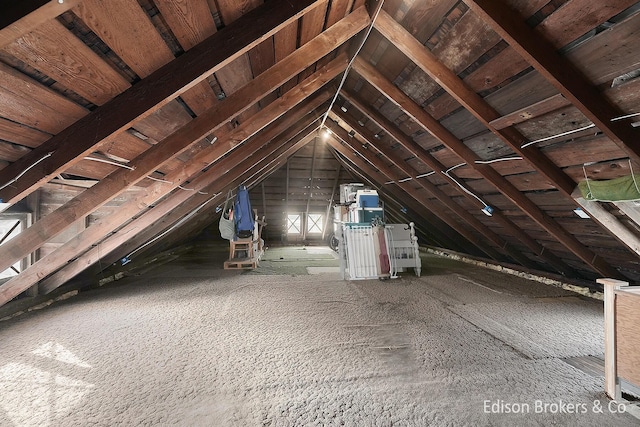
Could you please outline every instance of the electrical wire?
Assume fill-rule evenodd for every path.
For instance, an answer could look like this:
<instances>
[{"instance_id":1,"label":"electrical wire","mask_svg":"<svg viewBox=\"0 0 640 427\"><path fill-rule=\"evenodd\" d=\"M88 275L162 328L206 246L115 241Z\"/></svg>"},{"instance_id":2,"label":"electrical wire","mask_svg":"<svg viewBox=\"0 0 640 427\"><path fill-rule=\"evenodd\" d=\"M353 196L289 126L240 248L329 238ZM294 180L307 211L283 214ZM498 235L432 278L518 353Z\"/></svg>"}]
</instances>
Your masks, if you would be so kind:
<instances>
[{"instance_id":1,"label":"electrical wire","mask_svg":"<svg viewBox=\"0 0 640 427\"><path fill-rule=\"evenodd\" d=\"M54 152L49 152L37 161L28 167L13 179L3 185L0 189L1 190L12 184L22 177L25 174L31 169L44 160L49 157L53 155Z\"/></svg>"},{"instance_id":2,"label":"electrical wire","mask_svg":"<svg viewBox=\"0 0 640 427\"><path fill-rule=\"evenodd\" d=\"M616 121L621 120L627 118L638 116L640 116L640 112L636 113L634 113L621 116L613 118L609 121Z\"/></svg>"},{"instance_id":3,"label":"electrical wire","mask_svg":"<svg viewBox=\"0 0 640 427\"><path fill-rule=\"evenodd\" d=\"M323 116L320 126L321 130L324 125L327 119L329 114L332 109L343 86L346 81L347 76L356 58L362 49L368 38L374 26L376 20L385 0L381 0L381 3L372 19L370 24L364 37L361 43L353 56L347 65L344 72L340 83L337 89L327 110Z\"/></svg>"},{"instance_id":4,"label":"electrical wire","mask_svg":"<svg viewBox=\"0 0 640 427\"><path fill-rule=\"evenodd\" d=\"M559 137L582 131L591 128L595 127L595 124L590 124L590 125L569 131L554 135L536 140L523 144L520 148L525 148L531 145L542 142Z\"/></svg>"},{"instance_id":5,"label":"electrical wire","mask_svg":"<svg viewBox=\"0 0 640 427\"><path fill-rule=\"evenodd\" d=\"M450 168L446 171L440 171L444 174L450 179L454 182L466 193L470 195L479 201L483 204L485 208L489 206L482 199L472 192L466 188L452 176L448 173L452 170L463 165L466 165L466 163L462 163L462 164L457 165Z\"/></svg>"},{"instance_id":6,"label":"electrical wire","mask_svg":"<svg viewBox=\"0 0 640 427\"><path fill-rule=\"evenodd\" d=\"M154 181L170 184L173 184L173 182L157 178L147 175L146 177Z\"/></svg>"},{"instance_id":7,"label":"electrical wire","mask_svg":"<svg viewBox=\"0 0 640 427\"><path fill-rule=\"evenodd\" d=\"M130 170L135 170L135 167L133 167L120 163L106 159L97 158L88 156L84 159L88 160L104 163L116 166Z\"/></svg>"},{"instance_id":8,"label":"electrical wire","mask_svg":"<svg viewBox=\"0 0 640 427\"><path fill-rule=\"evenodd\" d=\"M518 156L513 156L515 157L511 157L499 158L495 159L486 161L476 160L475 163L478 164L489 164L497 162L507 161L516 160L522 160L522 157Z\"/></svg>"},{"instance_id":9,"label":"electrical wire","mask_svg":"<svg viewBox=\"0 0 640 427\"><path fill-rule=\"evenodd\" d=\"M435 174L435 171L433 171L419 175L416 176L416 179L425 177Z\"/></svg>"}]
</instances>

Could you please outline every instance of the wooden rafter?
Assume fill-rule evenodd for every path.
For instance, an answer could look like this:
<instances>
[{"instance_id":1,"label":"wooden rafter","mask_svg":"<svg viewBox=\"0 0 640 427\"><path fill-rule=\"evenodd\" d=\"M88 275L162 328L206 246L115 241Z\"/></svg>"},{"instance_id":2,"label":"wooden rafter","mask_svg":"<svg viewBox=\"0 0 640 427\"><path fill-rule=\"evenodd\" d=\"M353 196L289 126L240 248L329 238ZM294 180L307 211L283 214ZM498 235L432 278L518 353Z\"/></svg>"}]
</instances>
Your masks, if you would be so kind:
<instances>
[{"instance_id":1,"label":"wooden rafter","mask_svg":"<svg viewBox=\"0 0 640 427\"><path fill-rule=\"evenodd\" d=\"M290 120L299 116L294 113L287 120L260 134L260 139L272 141L277 145L277 153L265 155L268 160L264 162L260 161L247 169L247 164L253 164L253 160L245 158L241 163L228 171L225 175L233 176L242 172L241 177L232 186L219 190L219 182L227 182L222 178L206 187L201 191L206 192L221 191L225 194L231 189L237 188L240 183L251 185L247 180L260 179L276 170L296 151L309 141L304 140L305 129L313 129L315 125L309 127L309 123L318 117L319 113L304 118L292 126ZM143 231L142 235L131 240L125 239L121 240L122 245L106 258L106 265L118 260L120 255L129 253L143 242L148 240L163 230L156 229L155 225L149 218L140 225L151 229ZM268 146L256 151L251 159L260 158L262 152L269 154L272 147ZM139 230L130 223L123 229ZM166 207L172 213L175 208L175 202ZM292 140L298 140L293 146L288 143ZM278 135L283 129L287 129L282 134ZM95 255L99 259L101 253ZM269 160L269 157L274 157L274 160ZM234 153L229 157L238 155ZM152 222L149 228L148 222ZM82 269L82 265L76 268Z\"/></svg>"},{"instance_id":2,"label":"wooden rafter","mask_svg":"<svg viewBox=\"0 0 640 427\"><path fill-rule=\"evenodd\" d=\"M0 14L0 49L48 21L56 17L77 5L83 0L68 0L62 3L57 1L45 0L24 0L20 1L10 2L8 6L3 5L2 14Z\"/></svg>"},{"instance_id":3,"label":"wooden rafter","mask_svg":"<svg viewBox=\"0 0 640 427\"><path fill-rule=\"evenodd\" d=\"M306 240L306 236L308 228L309 214L311 202L313 191L313 183L316 161L316 157L318 141L319 140L315 139L313 145L311 164L309 180L309 192L307 196L305 215L303 219L304 226L302 231L303 233L303 240Z\"/></svg>"},{"instance_id":4,"label":"wooden rafter","mask_svg":"<svg viewBox=\"0 0 640 427\"><path fill-rule=\"evenodd\" d=\"M0 190L0 199L10 203L16 202L94 150L96 146L109 137L128 128L133 122L153 112L219 69L245 53L260 42L321 3L308 0L292 3L280 0L276 0L245 15L233 24L216 33L175 60L162 67L117 97L109 101L18 160L0 171L0 183L10 182L19 175L19 181Z\"/></svg>"},{"instance_id":5,"label":"wooden rafter","mask_svg":"<svg viewBox=\"0 0 640 427\"><path fill-rule=\"evenodd\" d=\"M35 283L41 278L53 272L100 240L107 234L123 225L131 218L140 214L141 207L150 205L158 198L176 188L178 183L170 184L157 182L139 196L132 199L111 215L93 224L64 245L42 259L14 279L0 286L0 305L12 298ZM193 180L188 185L194 192L202 190L212 181L223 177L228 170L247 159L247 153L255 153L274 136L274 132L282 132L311 110L316 108L328 99L330 94L326 93L310 98L287 120L282 122L276 131L272 130L264 132L260 136L249 141L244 150L237 150L217 163L204 174ZM168 207L174 207L191 196L191 192L179 191L170 198L174 201ZM140 220L136 227L140 229L132 228L127 232L131 235L125 234L124 230L120 230L119 235L125 238L130 238L144 228L139 224L150 220L152 215ZM166 177L168 181L176 178L175 175ZM102 245L102 254L106 251L105 245ZM196 165L202 164L196 161Z\"/></svg>"},{"instance_id":6,"label":"wooden rafter","mask_svg":"<svg viewBox=\"0 0 640 427\"><path fill-rule=\"evenodd\" d=\"M499 248L503 250L525 267L535 268L534 264L516 248L508 246L507 242L465 209L458 204L451 198L436 186L426 179L415 179L414 181L429 194L437 199L463 221L484 236ZM394 167L408 176L413 178L417 175L416 171L407 164L404 159L400 158L390 150L375 142L372 132L363 127L358 126L354 118L345 114L340 111L335 111L334 114L343 121L366 140L368 147L372 147L391 161Z\"/></svg>"},{"instance_id":7,"label":"wooden rafter","mask_svg":"<svg viewBox=\"0 0 640 427\"><path fill-rule=\"evenodd\" d=\"M490 122L500 116L491 106L461 81L459 77L449 69L390 16L382 11L375 24L376 28L463 105L470 112L545 176L563 193L573 201L571 195L576 185L572 179L534 147L530 146L522 150L519 146L527 141L515 128L510 127L499 130L491 128ZM464 160L469 165L473 167L526 214L534 220L593 270L607 277L621 277L621 273L599 256L585 246L490 166L475 163L479 158L475 153L463 144L436 120L387 80L384 87L401 93L402 98L387 95L418 123Z\"/></svg>"},{"instance_id":8,"label":"wooden rafter","mask_svg":"<svg viewBox=\"0 0 640 427\"><path fill-rule=\"evenodd\" d=\"M342 91L342 95L353 105L381 128L408 151L422 162L432 168L432 170L446 178L444 172L447 168L397 127L389 120L380 113L368 106L356 96L347 91ZM498 222L513 236L528 247L533 253L545 260L559 272L564 275L572 277L578 276L578 274L551 251L544 247L539 243L528 235L516 225L498 209L494 207L493 217ZM479 201L456 185L452 187L469 201L480 209L482 208Z\"/></svg>"},{"instance_id":9,"label":"wooden rafter","mask_svg":"<svg viewBox=\"0 0 640 427\"><path fill-rule=\"evenodd\" d=\"M201 115L190 122L184 127L142 154L131 162L135 169L119 169L95 185L89 193L83 193L48 215L23 232L22 238L0 248L0 254L4 254L5 260L0 259L0 269L8 268L14 261L2 268L7 258L20 259L39 247L45 242L65 229L76 220L98 208L130 186L149 175L160 164L188 147L189 143L200 139L211 131L216 126L215 122L209 122L205 120L206 115ZM347 68L347 60L344 55L337 58L256 115L252 120L244 123L227 135L218 134L219 141L211 146L210 150L198 154L202 160L193 159L181 169L166 178L172 184L156 189L157 193L148 191L149 195L158 198L169 190L176 187L200 169L237 147L245 140L297 105ZM184 149L175 151L180 145Z\"/></svg>"},{"instance_id":10,"label":"wooden rafter","mask_svg":"<svg viewBox=\"0 0 640 427\"><path fill-rule=\"evenodd\" d=\"M216 192L224 196L228 190L260 173L265 167L283 158L287 157L309 141L304 139L315 127L313 115L305 118L299 122L304 129L299 132L286 132L261 150L255 150L252 156L247 157L244 152L238 151L222 160L189 185L201 190L192 192L176 191L156 205L153 209L147 210L121 229L78 257L72 257L73 261L64 264L63 268L53 274L40 284L41 292L48 293L57 288L112 251L117 252L106 260L108 264L128 253L168 229L193 209L211 198ZM267 142L264 137L256 138L261 145ZM23 287L28 285L24 277L21 281Z\"/></svg>"},{"instance_id":11,"label":"wooden rafter","mask_svg":"<svg viewBox=\"0 0 640 427\"><path fill-rule=\"evenodd\" d=\"M610 121L623 114L604 96L574 67L572 63L558 53L552 44L525 23L523 19L515 12L503 4L489 0L464 0L471 10L478 15L515 50L557 89L565 97L576 107L632 159L640 163L640 146L636 143L640 135L639 130L631 126L627 121ZM632 5L628 0L625 5Z\"/></svg>"},{"instance_id":12,"label":"wooden rafter","mask_svg":"<svg viewBox=\"0 0 640 427\"><path fill-rule=\"evenodd\" d=\"M456 250L463 251L463 245L474 245L458 234L443 221L427 209L420 205L406 194L394 192L384 188L383 182L386 180L385 176L378 171L374 169L352 150L344 145L337 147L331 146L332 151L340 163L355 176L357 176L373 188L377 189L378 193L386 200L385 209L389 209L395 203L399 204L396 210L400 210L402 206L406 206L410 208L420 216L418 227L424 227L425 229L424 236L430 236L438 245Z\"/></svg>"},{"instance_id":13,"label":"wooden rafter","mask_svg":"<svg viewBox=\"0 0 640 427\"><path fill-rule=\"evenodd\" d=\"M382 12L376 21L375 27L380 32L453 97L490 130L494 133L513 150L524 158L540 173L549 179L562 192L569 198L576 184L572 179L550 161L535 146L528 146L522 150L521 146L529 141L518 131L513 127L498 129L492 128L490 122L502 116L496 110L474 91L470 88L451 70L445 65L430 51L409 33L389 15Z\"/></svg>"},{"instance_id":14,"label":"wooden rafter","mask_svg":"<svg viewBox=\"0 0 640 427\"><path fill-rule=\"evenodd\" d=\"M432 212L438 217L493 259L497 261L504 261L503 255L484 242L474 234L464 225L455 221L447 212L439 206L433 203L428 203L424 201L424 197L419 196L413 187L407 183L399 182L405 176L401 176L370 151L356 145L345 130L332 122L328 122L329 127L336 136L348 147L352 150L356 151L374 167L390 180L403 191ZM335 149L339 149L339 143L335 142L331 142L333 138L329 138L330 143Z\"/></svg>"}]
</instances>

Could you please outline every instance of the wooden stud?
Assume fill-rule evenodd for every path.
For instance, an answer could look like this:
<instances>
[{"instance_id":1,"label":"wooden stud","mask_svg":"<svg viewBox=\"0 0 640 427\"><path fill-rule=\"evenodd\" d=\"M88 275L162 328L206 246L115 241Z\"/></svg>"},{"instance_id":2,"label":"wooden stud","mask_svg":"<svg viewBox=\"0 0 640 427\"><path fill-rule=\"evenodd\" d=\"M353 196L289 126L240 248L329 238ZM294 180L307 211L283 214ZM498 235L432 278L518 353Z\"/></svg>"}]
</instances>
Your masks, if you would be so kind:
<instances>
[{"instance_id":1,"label":"wooden stud","mask_svg":"<svg viewBox=\"0 0 640 427\"><path fill-rule=\"evenodd\" d=\"M628 282L618 280L609 278L603 278L595 280L604 286L604 294L605 301L604 306L605 350L605 393L612 399L618 399L622 396L617 375L616 363L617 365L616 348L616 288L628 286Z\"/></svg>"},{"instance_id":2,"label":"wooden stud","mask_svg":"<svg viewBox=\"0 0 640 427\"><path fill-rule=\"evenodd\" d=\"M446 167L435 158L427 152L418 144L400 130L380 113L371 109L358 97L347 91L342 91L343 96L371 120L387 132L391 137L422 162L430 167L437 173L443 175ZM494 207L493 217L509 232L530 249L535 254L545 260L559 272L564 275L571 277L578 276L577 272L570 267L552 252L544 247L518 227L498 209ZM480 209L482 208L477 200L456 185L454 185L455 190ZM523 265L531 267L531 265L523 264Z\"/></svg>"},{"instance_id":3,"label":"wooden stud","mask_svg":"<svg viewBox=\"0 0 640 427\"><path fill-rule=\"evenodd\" d=\"M196 118L182 129L151 148L130 163L135 166L134 170L119 169L97 184L87 194L83 193L48 215L21 234L22 238L0 247L0 272L3 263L14 264L7 259L20 259L39 247L45 242L62 231L77 219L93 211L131 185L151 174L162 162L182 151L192 142L200 139L216 126L204 115ZM263 110L251 120L236 128L227 138L220 136L220 140L211 146L211 150L199 153L201 157L207 156L204 164L194 158L183 169L171 176L172 184L165 187L176 187L194 173L231 151L274 120L305 100L310 95L346 69L347 62L346 57L339 57L300 84L298 88L289 92ZM146 195L153 200L165 193L166 189L158 188L154 191L147 189ZM324 101L326 97L315 97ZM4 294L0 286L0 297Z\"/></svg>"},{"instance_id":4,"label":"wooden stud","mask_svg":"<svg viewBox=\"0 0 640 427\"><path fill-rule=\"evenodd\" d=\"M375 27L452 95L475 116L539 171L554 183L559 190L570 196L576 183L534 147L520 148L520 144L526 142L523 136L512 127L498 130L492 128L489 122L499 117L498 113L478 95L472 91L451 71L402 27L382 10L376 22ZM621 273L604 260L578 241L573 235L563 228L509 182L488 165L479 165L474 162L480 160L476 154L458 140L442 125L418 106L399 90L403 97L401 108L437 138L477 170L525 213L533 219L586 264L601 274L610 277L624 277ZM397 88L386 81L386 86L398 92ZM359 64L365 64L361 59Z\"/></svg>"},{"instance_id":5,"label":"wooden stud","mask_svg":"<svg viewBox=\"0 0 640 427\"><path fill-rule=\"evenodd\" d=\"M132 217L139 215L140 209L150 205L161 196L168 193L177 187L177 183L171 184L157 182L143 194L130 200L111 215L95 223L54 252L48 255L15 279L0 286L0 305L4 304L25 287L37 282L41 278L61 267L101 240L112 231L121 226ZM97 259L125 241L130 239L164 215L187 200L193 193L183 190L175 193L160 205L144 214L132 224L127 225L117 233L117 239L112 240L110 244L102 243L97 252L87 256L84 260ZM189 183L189 187L195 191L215 192L215 188L204 188L212 181L221 179L234 167L238 166L245 171L249 168L242 162L247 160L247 153L257 153L259 147L269 141L275 136L273 131L267 131L254 140L248 143L245 150L238 150L216 164L205 173ZM56 288L91 264L76 263L74 267L50 280L43 288L47 292ZM290 126L310 109L327 100L329 95L317 97L315 104L311 104L296 111L289 120L280 124L279 133ZM168 181L178 179L178 173L166 177ZM194 160L195 165L200 165L201 161ZM273 144L273 149L277 150L279 145Z\"/></svg>"},{"instance_id":6,"label":"wooden stud","mask_svg":"<svg viewBox=\"0 0 640 427\"><path fill-rule=\"evenodd\" d=\"M640 148L636 142L638 137L638 132L625 121L610 121L622 113L604 96L564 57L558 54L555 47L546 39L539 36L513 11L509 8L489 0L464 0L471 10L478 15L489 25L541 74L561 92L575 106L628 155L633 161L640 162ZM620 9L632 5L634 1L627 0L621 3Z\"/></svg>"},{"instance_id":7,"label":"wooden stud","mask_svg":"<svg viewBox=\"0 0 640 427\"><path fill-rule=\"evenodd\" d=\"M235 23L218 32L115 98L110 100L27 155L0 171L0 183L7 183L50 153L54 154L27 171L15 185L0 190L0 198L9 203L14 203L57 175L79 159L91 153L97 144L119 132L126 130L133 122L151 113L252 48L317 5L313 0L303 0L294 4L283 0L274 0L242 17Z\"/></svg>"}]
</instances>

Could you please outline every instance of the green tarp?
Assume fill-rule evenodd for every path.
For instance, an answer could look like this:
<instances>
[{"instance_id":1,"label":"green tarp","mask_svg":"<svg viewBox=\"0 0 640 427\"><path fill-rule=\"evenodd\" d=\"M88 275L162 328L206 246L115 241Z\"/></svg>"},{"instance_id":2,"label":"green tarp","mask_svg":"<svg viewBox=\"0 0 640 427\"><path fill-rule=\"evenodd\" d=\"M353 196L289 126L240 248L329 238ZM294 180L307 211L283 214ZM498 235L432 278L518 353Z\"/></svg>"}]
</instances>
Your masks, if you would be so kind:
<instances>
[{"instance_id":1,"label":"green tarp","mask_svg":"<svg viewBox=\"0 0 640 427\"><path fill-rule=\"evenodd\" d=\"M594 201L605 201L610 202L623 201L640 200L640 175L635 174L609 180L586 180L579 183L578 186L584 199Z\"/></svg>"}]
</instances>

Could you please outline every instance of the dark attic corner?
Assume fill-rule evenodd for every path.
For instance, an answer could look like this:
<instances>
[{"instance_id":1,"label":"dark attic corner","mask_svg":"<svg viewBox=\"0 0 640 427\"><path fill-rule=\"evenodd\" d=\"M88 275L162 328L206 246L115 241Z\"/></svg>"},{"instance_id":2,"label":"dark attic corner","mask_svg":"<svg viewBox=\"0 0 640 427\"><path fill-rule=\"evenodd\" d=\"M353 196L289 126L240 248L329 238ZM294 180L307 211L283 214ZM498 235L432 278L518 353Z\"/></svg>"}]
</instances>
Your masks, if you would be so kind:
<instances>
[{"instance_id":1,"label":"dark attic corner","mask_svg":"<svg viewBox=\"0 0 640 427\"><path fill-rule=\"evenodd\" d=\"M569 0L250 0L37 0L0 3L0 408L0 425L331 425L637 425L639 414L640 228L640 2Z\"/></svg>"}]
</instances>

